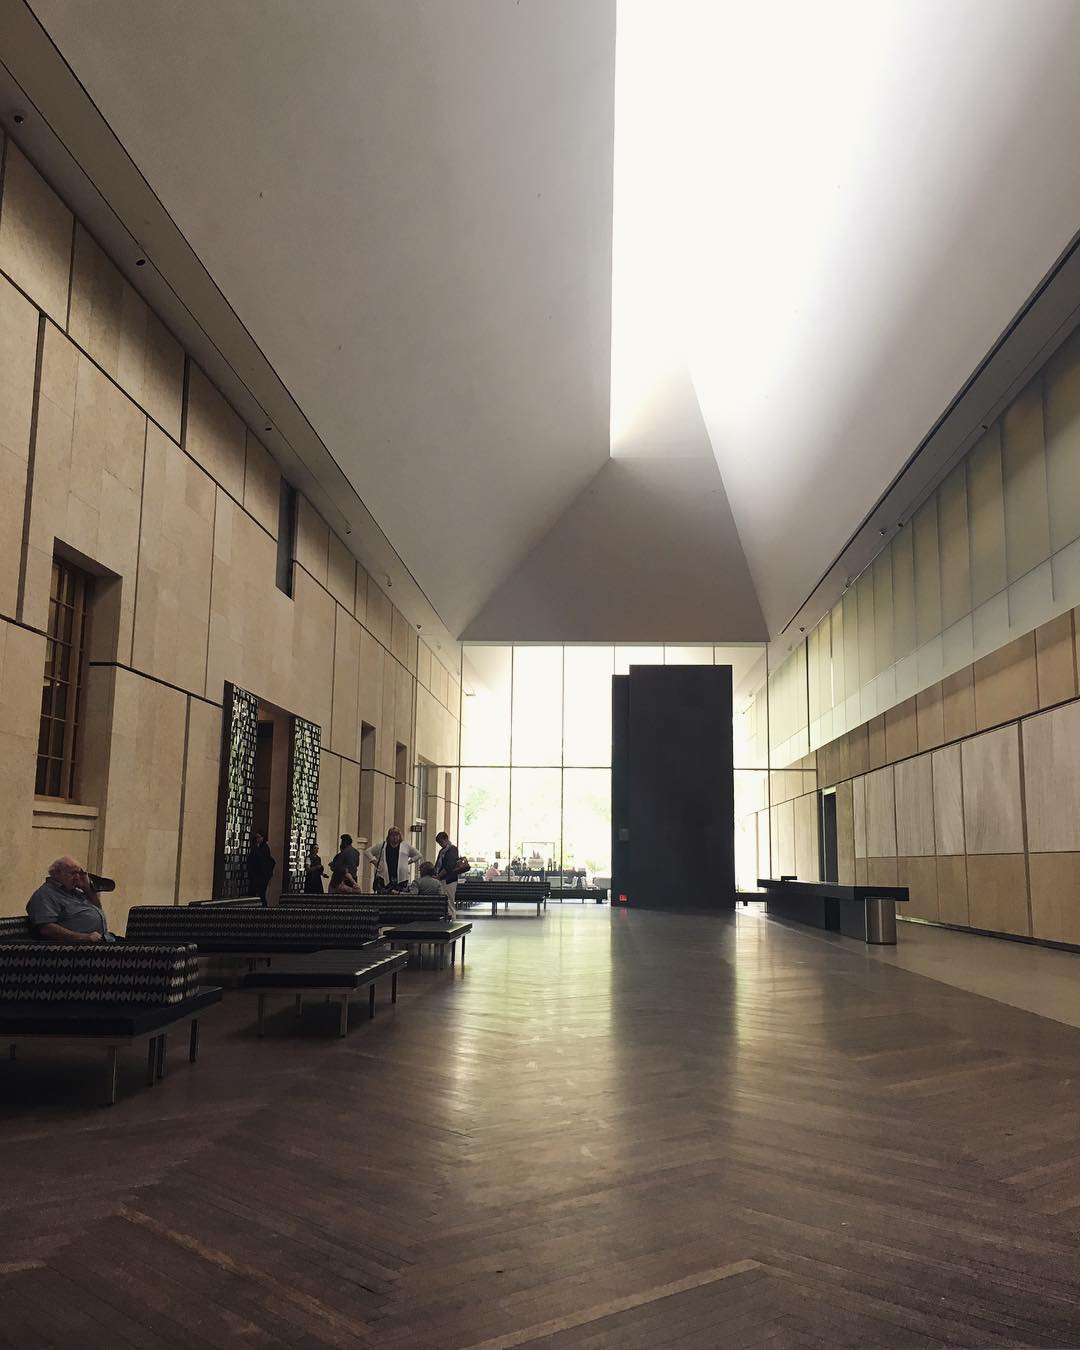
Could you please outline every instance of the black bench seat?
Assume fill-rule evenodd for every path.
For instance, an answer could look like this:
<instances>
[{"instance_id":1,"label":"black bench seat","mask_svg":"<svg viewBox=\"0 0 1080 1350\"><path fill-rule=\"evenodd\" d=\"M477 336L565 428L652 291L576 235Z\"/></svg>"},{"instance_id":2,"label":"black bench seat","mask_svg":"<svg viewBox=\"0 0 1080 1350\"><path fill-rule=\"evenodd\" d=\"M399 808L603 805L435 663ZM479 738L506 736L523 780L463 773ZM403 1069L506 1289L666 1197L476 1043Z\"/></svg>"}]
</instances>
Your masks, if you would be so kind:
<instances>
[{"instance_id":1,"label":"black bench seat","mask_svg":"<svg viewBox=\"0 0 1080 1350\"><path fill-rule=\"evenodd\" d=\"M498 917L498 905L502 904L505 910L510 904L527 904L535 907L537 917L542 917L542 910L546 907L550 884L544 881L487 881L467 879L459 883L456 894L457 907L474 904L490 905L492 917Z\"/></svg>"},{"instance_id":2,"label":"black bench seat","mask_svg":"<svg viewBox=\"0 0 1080 1350\"><path fill-rule=\"evenodd\" d=\"M895 905L909 900L907 887L880 885L846 885L828 882L805 882L791 879L758 878L758 886L767 892L766 910L769 914L862 940L870 945L896 945Z\"/></svg>"},{"instance_id":3,"label":"black bench seat","mask_svg":"<svg viewBox=\"0 0 1080 1350\"><path fill-rule=\"evenodd\" d=\"M135 906L129 912L127 924L128 940L196 943L200 954L230 955L248 959L284 953L312 953L332 949L354 951L378 942L378 912L372 905L349 903L301 907L243 908L207 906Z\"/></svg>"},{"instance_id":4,"label":"black bench seat","mask_svg":"<svg viewBox=\"0 0 1080 1350\"><path fill-rule=\"evenodd\" d=\"M295 998L297 1016L301 1014L304 994L336 995L339 1003L339 1036L347 1035L350 996L365 988L369 989L369 1017L375 1017L376 982L389 975L391 981L391 1001L397 1003L397 973L407 965L407 953L375 947L356 951L326 951L290 958L274 958L268 967L249 972L241 988L258 996L258 1036L264 1035L266 998L275 992L292 994Z\"/></svg>"},{"instance_id":5,"label":"black bench seat","mask_svg":"<svg viewBox=\"0 0 1080 1350\"><path fill-rule=\"evenodd\" d=\"M444 968L446 963L446 952L449 948L451 967L455 964L457 942L461 943L461 964L464 966L465 938L472 931L473 923L459 920L432 921L420 920L391 927L384 930L383 937L390 944L417 948L422 964L424 947L429 947L435 955L437 968Z\"/></svg>"},{"instance_id":6,"label":"black bench seat","mask_svg":"<svg viewBox=\"0 0 1080 1350\"><path fill-rule=\"evenodd\" d=\"M219 987L199 986L179 1001L155 1005L65 1001L8 1002L0 1004L0 1042L8 1041L13 1059L16 1046L23 1040L46 1039L56 1042L104 1045L107 1053L106 1102L111 1106L117 1100L118 1050L144 1040L148 1042L148 1080L151 1084L165 1075L167 1033L184 1023L189 1024L189 1061L197 1062L199 1019L204 1010L222 1001L222 991Z\"/></svg>"}]
</instances>

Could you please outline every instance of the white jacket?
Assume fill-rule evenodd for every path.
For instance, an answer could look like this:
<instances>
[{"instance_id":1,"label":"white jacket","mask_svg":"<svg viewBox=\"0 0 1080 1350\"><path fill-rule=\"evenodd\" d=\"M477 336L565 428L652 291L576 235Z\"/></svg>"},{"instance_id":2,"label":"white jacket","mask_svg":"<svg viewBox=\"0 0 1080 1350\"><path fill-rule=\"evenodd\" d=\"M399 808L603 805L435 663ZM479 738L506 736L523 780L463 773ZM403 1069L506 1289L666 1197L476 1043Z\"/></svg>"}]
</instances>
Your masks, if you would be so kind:
<instances>
[{"instance_id":1,"label":"white jacket","mask_svg":"<svg viewBox=\"0 0 1080 1350\"><path fill-rule=\"evenodd\" d=\"M375 867L375 873L382 881L384 885L403 883L409 881L409 867L412 863L422 861L422 854L403 839L399 847L397 875L394 879L389 878L385 855L386 841L384 840L366 850L365 856Z\"/></svg>"}]
</instances>

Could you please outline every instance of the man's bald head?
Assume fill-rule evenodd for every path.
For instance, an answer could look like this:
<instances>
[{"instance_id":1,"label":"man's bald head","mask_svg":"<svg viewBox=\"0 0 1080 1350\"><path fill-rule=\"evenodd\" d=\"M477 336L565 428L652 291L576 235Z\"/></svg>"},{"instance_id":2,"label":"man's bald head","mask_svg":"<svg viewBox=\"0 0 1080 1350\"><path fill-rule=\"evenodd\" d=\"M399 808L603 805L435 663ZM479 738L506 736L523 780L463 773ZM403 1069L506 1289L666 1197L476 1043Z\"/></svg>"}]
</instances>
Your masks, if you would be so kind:
<instances>
[{"instance_id":1,"label":"man's bald head","mask_svg":"<svg viewBox=\"0 0 1080 1350\"><path fill-rule=\"evenodd\" d=\"M47 874L49 879L70 890L76 889L84 875L83 865L72 857L65 855L55 860L50 866Z\"/></svg>"}]
</instances>

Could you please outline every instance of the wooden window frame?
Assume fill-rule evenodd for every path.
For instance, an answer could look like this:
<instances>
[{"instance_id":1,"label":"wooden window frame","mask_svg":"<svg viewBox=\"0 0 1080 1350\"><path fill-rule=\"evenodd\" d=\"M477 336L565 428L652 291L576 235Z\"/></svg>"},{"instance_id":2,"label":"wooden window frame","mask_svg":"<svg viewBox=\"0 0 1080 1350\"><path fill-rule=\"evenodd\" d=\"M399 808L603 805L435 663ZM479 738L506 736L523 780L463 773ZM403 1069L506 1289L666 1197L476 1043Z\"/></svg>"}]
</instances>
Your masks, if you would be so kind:
<instances>
[{"instance_id":1,"label":"wooden window frame","mask_svg":"<svg viewBox=\"0 0 1080 1350\"><path fill-rule=\"evenodd\" d=\"M61 557L53 556L46 655L43 676L43 698L39 721L39 739L36 765L35 796L41 800L73 801L77 799L80 763L80 729L84 710L83 703L93 577ZM65 647L69 654L67 680L58 679L57 672L63 667L57 657ZM52 753L54 729L57 723L63 726L59 755ZM62 716L56 716L56 690L65 687ZM71 616L70 637L65 637L65 618Z\"/></svg>"}]
</instances>

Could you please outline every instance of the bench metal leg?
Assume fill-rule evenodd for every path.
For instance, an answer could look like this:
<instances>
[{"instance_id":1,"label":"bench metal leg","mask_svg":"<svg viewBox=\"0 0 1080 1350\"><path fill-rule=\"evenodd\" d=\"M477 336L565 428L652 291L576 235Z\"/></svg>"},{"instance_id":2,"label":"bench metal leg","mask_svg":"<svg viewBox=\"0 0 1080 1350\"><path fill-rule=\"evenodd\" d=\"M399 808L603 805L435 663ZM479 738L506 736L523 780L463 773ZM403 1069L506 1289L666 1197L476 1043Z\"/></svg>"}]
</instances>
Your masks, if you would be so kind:
<instances>
[{"instance_id":1,"label":"bench metal leg","mask_svg":"<svg viewBox=\"0 0 1080 1350\"><path fill-rule=\"evenodd\" d=\"M111 1105L115 1104L117 1097L118 1071L118 1047L110 1045L107 1049L106 1080L106 1104Z\"/></svg>"},{"instance_id":2,"label":"bench metal leg","mask_svg":"<svg viewBox=\"0 0 1080 1350\"><path fill-rule=\"evenodd\" d=\"M391 989L391 999L392 1003L397 1003L398 971L395 970L392 974Z\"/></svg>"},{"instance_id":3,"label":"bench metal leg","mask_svg":"<svg viewBox=\"0 0 1080 1350\"><path fill-rule=\"evenodd\" d=\"M199 1019L194 1017L191 1021L189 1036L189 1063L196 1063L198 1059L199 1045Z\"/></svg>"},{"instance_id":4,"label":"bench metal leg","mask_svg":"<svg viewBox=\"0 0 1080 1350\"><path fill-rule=\"evenodd\" d=\"M450 964L453 969L456 959L456 943L450 943Z\"/></svg>"},{"instance_id":5,"label":"bench metal leg","mask_svg":"<svg viewBox=\"0 0 1080 1350\"><path fill-rule=\"evenodd\" d=\"M347 1035L348 1029L349 1003L348 994L341 996L340 1003L339 1028L339 1036L343 1038Z\"/></svg>"},{"instance_id":6,"label":"bench metal leg","mask_svg":"<svg viewBox=\"0 0 1080 1350\"><path fill-rule=\"evenodd\" d=\"M158 1037L150 1037L148 1045L147 1079L148 1085L152 1086L156 1082L157 1072L157 1043Z\"/></svg>"},{"instance_id":7,"label":"bench metal leg","mask_svg":"<svg viewBox=\"0 0 1080 1350\"><path fill-rule=\"evenodd\" d=\"M374 981L369 987L369 1019L373 1019L375 1015L376 989Z\"/></svg>"},{"instance_id":8,"label":"bench metal leg","mask_svg":"<svg viewBox=\"0 0 1080 1350\"><path fill-rule=\"evenodd\" d=\"M492 917L497 917L497 902L492 900Z\"/></svg>"},{"instance_id":9,"label":"bench metal leg","mask_svg":"<svg viewBox=\"0 0 1080 1350\"><path fill-rule=\"evenodd\" d=\"M158 1038L157 1073L156 1077L160 1080L164 1077L166 1068L167 1038L167 1033L162 1033Z\"/></svg>"},{"instance_id":10,"label":"bench metal leg","mask_svg":"<svg viewBox=\"0 0 1080 1350\"><path fill-rule=\"evenodd\" d=\"M464 966L465 958L465 935L463 934L461 938L461 950L462 960L461 965Z\"/></svg>"},{"instance_id":11,"label":"bench metal leg","mask_svg":"<svg viewBox=\"0 0 1080 1350\"><path fill-rule=\"evenodd\" d=\"M264 1036L265 1022L265 995L259 994L257 1002L257 1034L260 1038Z\"/></svg>"}]
</instances>

